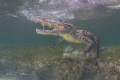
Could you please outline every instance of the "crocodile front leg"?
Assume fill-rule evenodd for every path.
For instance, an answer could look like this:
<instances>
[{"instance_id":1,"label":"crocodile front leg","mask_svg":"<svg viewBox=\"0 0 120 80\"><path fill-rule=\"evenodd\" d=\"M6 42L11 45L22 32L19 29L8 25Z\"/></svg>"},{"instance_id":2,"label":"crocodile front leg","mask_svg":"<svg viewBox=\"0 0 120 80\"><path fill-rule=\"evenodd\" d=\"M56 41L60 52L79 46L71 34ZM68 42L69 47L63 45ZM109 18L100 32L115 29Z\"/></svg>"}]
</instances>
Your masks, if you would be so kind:
<instances>
[{"instance_id":1,"label":"crocodile front leg","mask_svg":"<svg viewBox=\"0 0 120 80\"><path fill-rule=\"evenodd\" d=\"M56 43L50 46L51 50L52 49L59 43L64 39L60 37L56 42Z\"/></svg>"}]
</instances>

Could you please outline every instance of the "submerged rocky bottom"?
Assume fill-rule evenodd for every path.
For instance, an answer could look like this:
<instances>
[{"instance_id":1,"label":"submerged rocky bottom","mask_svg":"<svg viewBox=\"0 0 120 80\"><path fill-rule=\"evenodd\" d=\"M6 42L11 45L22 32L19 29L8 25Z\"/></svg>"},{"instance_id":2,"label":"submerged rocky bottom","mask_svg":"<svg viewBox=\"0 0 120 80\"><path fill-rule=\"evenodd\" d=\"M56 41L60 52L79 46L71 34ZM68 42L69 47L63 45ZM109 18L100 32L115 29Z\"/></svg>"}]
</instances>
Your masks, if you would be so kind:
<instances>
[{"instance_id":1,"label":"submerged rocky bottom","mask_svg":"<svg viewBox=\"0 0 120 80\"><path fill-rule=\"evenodd\" d=\"M36 45L15 45L1 44L0 47L0 80L42 80L120 80L120 46L105 46L106 48L106 50L101 52L100 54L100 58L98 66L93 63L93 59L95 51L90 52L93 53L91 57L86 59L83 56L84 46L77 46L75 51L72 53L65 53L64 51L66 47L66 45L57 46L52 50L47 46L43 47Z\"/></svg>"}]
</instances>

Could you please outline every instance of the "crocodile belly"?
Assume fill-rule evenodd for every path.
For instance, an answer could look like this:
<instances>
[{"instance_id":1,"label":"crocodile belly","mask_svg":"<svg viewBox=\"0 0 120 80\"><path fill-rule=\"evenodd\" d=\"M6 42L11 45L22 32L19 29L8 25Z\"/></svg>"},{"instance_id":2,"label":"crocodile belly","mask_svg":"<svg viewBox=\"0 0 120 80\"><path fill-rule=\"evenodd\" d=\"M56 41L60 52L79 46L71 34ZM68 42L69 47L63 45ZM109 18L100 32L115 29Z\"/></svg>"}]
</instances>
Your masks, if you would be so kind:
<instances>
[{"instance_id":1,"label":"crocodile belly","mask_svg":"<svg viewBox=\"0 0 120 80\"><path fill-rule=\"evenodd\" d=\"M72 36L68 34L64 34L60 35L63 39L69 42L76 43L84 43L81 41L76 39Z\"/></svg>"}]
</instances>

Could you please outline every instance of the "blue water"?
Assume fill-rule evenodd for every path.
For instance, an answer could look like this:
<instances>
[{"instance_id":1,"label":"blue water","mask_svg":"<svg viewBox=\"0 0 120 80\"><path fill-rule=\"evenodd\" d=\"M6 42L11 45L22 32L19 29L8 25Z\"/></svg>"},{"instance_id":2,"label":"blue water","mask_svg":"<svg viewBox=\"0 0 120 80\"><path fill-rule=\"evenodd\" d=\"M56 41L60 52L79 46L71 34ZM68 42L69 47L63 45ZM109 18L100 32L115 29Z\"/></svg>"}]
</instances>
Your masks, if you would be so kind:
<instances>
[{"instance_id":1,"label":"blue water","mask_svg":"<svg viewBox=\"0 0 120 80\"><path fill-rule=\"evenodd\" d=\"M38 28L42 28L41 24L34 22L28 20L24 18L25 19L19 19L19 18L6 15L7 16L1 16L0 25L0 43L28 43L33 44L31 43L40 44L50 44L55 42L58 38L59 37L53 36L45 36L36 34L35 29ZM69 21L72 23L79 29L81 29L92 32L93 34L97 36L101 39L101 43L103 44L114 45L119 45L120 43L120 36L119 38L120 30L119 32L120 28L119 15L116 16L115 16L99 19L91 20L87 20L83 21L79 20Z\"/></svg>"},{"instance_id":2,"label":"blue water","mask_svg":"<svg viewBox=\"0 0 120 80\"><path fill-rule=\"evenodd\" d=\"M48 0L14 0L1 0L0 3L0 45L4 45L8 44L11 45L15 44L19 46L20 45L32 45L32 44L36 45L45 46L49 46L53 44L59 37L54 36L42 35L38 35L35 30L37 29L35 28L42 28L41 24L40 23L36 23L35 18L35 16L42 16L49 19L59 19L66 20L75 25L77 29L80 29L88 31L99 37L101 41L101 45L120 45L120 9L107 9L103 7L99 9L99 7L94 9L90 6L91 9L81 9L79 4L76 3L79 3L74 1L80 1L78 0L71 0L71 2L69 1L55 0L57 1L51 0L52 1ZM68 45L71 43L64 41L59 45L68 44ZM48 27L45 28L48 29ZM4 80L2 79L0 79L0 80Z\"/></svg>"},{"instance_id":3,"label":"blue water","mask_svg":"<svg viewBox=\"0 0 120 80\"><path fill-rule=\"evenodd\" d=\"M99 14L95 13L94 13L94 9L93 9L87 12L93 12L94 14L89 14L91 13L85 14L87 11L87 10L81 14L82 11L80 10L79 9L78 5L74 6L68 5L70 6L65 6L67 4L63 4L64 6L62 6L56 2L56 5L55 4L55 2L50 4L50 1L49 3L41 0L35 2L29 1L18 1L14 0L10 1L6 1L2 0L0 4L0 43L20 43L41 44L45 45L46 44L50 44L54 42L59 37L51 36L45 36L36 34L35 30L36 28L40 28L42 27L41 24L35 22L35 16L42 16L51 19L62 19L67 20L71 23L75 25L78 29L83 29L89 31L93 33L101 39L101 43L104 44L113 45L120 44L120 40L119 36L120 32L120 23L119 19L120 15L120 11L119 9L115 10L109 10L109 11L105 13L103 10L103 12L98 11ZM56 7L53 6L59 5L60 6ZM66 8L64 11L64 7ZM77 8L78 6L78 10ZM82 18L81 16L82 14Z\"/></svg>"}]
</instances>

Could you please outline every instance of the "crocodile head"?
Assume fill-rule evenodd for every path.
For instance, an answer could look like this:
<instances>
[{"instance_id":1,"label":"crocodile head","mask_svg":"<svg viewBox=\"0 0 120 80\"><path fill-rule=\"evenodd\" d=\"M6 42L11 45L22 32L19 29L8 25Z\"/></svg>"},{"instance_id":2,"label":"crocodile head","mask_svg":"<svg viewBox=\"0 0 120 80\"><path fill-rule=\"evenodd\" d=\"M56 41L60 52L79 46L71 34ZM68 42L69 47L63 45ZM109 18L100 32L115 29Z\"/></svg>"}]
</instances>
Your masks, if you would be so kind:
<instances>
[{"instance_id":1,"label":"crocodile head","mask_svg":"<svg viewBox=\"0 0 120 80\"><path fill-rule=\"evenodd\" d=\"M41 23L43 27L43 30L39 29L36 29L36 31L38 34L49 35L57 35L58 36L62 34L66 34L72 32L70 31L74 30L74 26L66 21L60 20L52 20L46 19L40 16L37 16L36 19L36 21ZM54 29L52 30L44 30L44 26L52 27Z\"/></svg>"}]
</instances>

